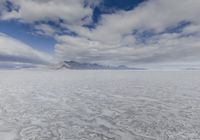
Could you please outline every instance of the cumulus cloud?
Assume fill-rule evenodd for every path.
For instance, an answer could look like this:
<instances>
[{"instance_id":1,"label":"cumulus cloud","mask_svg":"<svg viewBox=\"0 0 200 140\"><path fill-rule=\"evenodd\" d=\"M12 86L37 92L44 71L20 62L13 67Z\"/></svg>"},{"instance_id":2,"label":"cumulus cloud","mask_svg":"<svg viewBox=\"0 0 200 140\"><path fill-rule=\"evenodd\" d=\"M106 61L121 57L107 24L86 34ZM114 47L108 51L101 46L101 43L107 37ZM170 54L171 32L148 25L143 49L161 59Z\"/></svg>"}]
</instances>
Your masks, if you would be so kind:
<instances>
[{"instance_id":1,"label":"cumulus cloud","mask_svg":"<svg viewBox=\"0 0 200 140\"><path fill-rule=\"evenodd\" d=\"M23 63L40 64L47 64L51 62L51 57L48 55L44 53L38 51L25 44L24 43L13 38L4 34L0 33L0 61L3 62L18 62Z\"/></svg>"},{"instance_id":2,"label":"cumulus cloud","mask_svg":"<svg viewBox=\"0 0 200 140\"><path fill-rule=\"evenodd\" d=\"M199 56L200 54L199 30L200 20L198 15L200 11L200 1L196 0L185 1L179 0L175 1L171 0L166 1L162 0L150 0L143 3L133 10L127 11L118 11L115 13L102 16L100 21L95 29L88 29L81 27L71 26L71 29L79 34L79 39L75 38L74 42L79 42L81 45L73 44L72 45L71 40L66 39L63 44L57 45L57 49L63 51L57 51L67 58L73 54L82 60L95 61L100 61L104 62L107 61L111 62L132 64L143 63L168 62L187 61L196 61L200 60ZM188 23L188 25L176 33L176 28L181 28L182 23ZM149 32L153 34L148 37L144 36ZM82 43L82 46L79 52L76 48L77 46L81 46ZM87 45L85 41L79 41L84 39L89 40ZM97 42L98 45L90 42ZM139 41L143 39L146 42ZM167 31L172 30L171 33ZM88 48L83 46L90 46Z\"/></svg>"},{"instance_id":3,"label":"cumulus cloud","mask_svg":"<svg viewBox=\"0 0 200 140\"><path fill-rule=\"evenodd\" d=\"M199 39L200 35L200 19L199 15L200 11L200 0L149 0L142 3L132 10L127 11L119 10L109 14L102 15L99 21L94 28L88 28L83 25L91 24L92 20L93 8L101 2L100 0L95 1L89 0L57 0L59 1L49 0L42 1L36 0L17 0L12 3L17 7L10 11L3 10L0 18L4 20L13 19L17 19L24 22L31 23L38 21L43 21L42 24L35 25L35 28L38 34L40 34L54 37L57 41L55 48L56 58L61 61L64 60L72 60L113 64L125 64L130 65L151 63L174 62L192 62L200 60L200 43ZM74 33L72 34L59 34L57 30L47 23L48 20L56 22L62 29Z\"/></svg>"},{"instance_id":4,"label":"cumulus cloud","mask_svg":"<svg viewBox=\"0 0 200 140\"><path fill-rule=\"evenodd\" d=\"M200 59L200 44L199 37L193 36L187 36L181 37L181 34L173 34L175 35L168 34L159 35L155 36L150 39L144 44L138 44L135 46L128 46L112 45L104 44L100 42L96 42L83 39L85 38L76 38L65 36L59 37L60 43L56 45L56 53L61 60L65 59L70 60L93 62L97 62L107 64L124 64L131 65L148 63L173 62L198 62Z\"/></svg>"},{"instance_id":5,"label":"cumulus cloud","mask_svg":"<svg viewBox=\"0 0 200 140\"><path fill-rule=\"evenodd\" d=\"M186 1L179 0L175 1L171 0L166 1L162 0L151 0L143 3L133 10L127 11L118 11L112 14L107 14L102 16L100 21L94 30L88 29L81 26L68 25L72 31L76 32L80 36L76 37L62 36L56 37L59 42L56 46L57 54L63 59L76 59L79 61L93 61L95 62L124 64L133 65L131 64L149 63L172 62L199 61L200 49L199 35L200 31L199 30L200 20L197 15L200 11L200 1L196 0ZM185 27L181 27L183 23L188 23ZM176 28L180 28L180 32L176 33ZM148 37L145 36L148 32L152 34Z\"/></svg>"},{"instance_id":6,"label":"cumulus cloud","mask_svg":"<svg viewBox=\"0 0 200 140\"><path fill-rule=\"evenodd\" d=\"M98 4L98 0L94 2L90 1L87 1L87 3L83 0L42 0L44 1L38 0L25 0L27 1L21 0L16 0L14 1L9 1L17 8L13 8L11 11L9 10L2 12L1 19L5 20L12 19L17 19L22 21L31 23L37 21L41 21L48 20L55 21L64 20L66 23L71 24L75 24L73 23L79 24L83 24L84 22L88 22L91 20L90 18L93 12L91 6Z\"/></svg>"},{"instance_id":7,"label":"cumulus cloud","mask_svg":"<svg viewBox=\"0 0 200 140\"><path fill-rule=\"evenodd\" d=\"M54 35L56 32L56 30L47 24L38 24L40 25L35 25L35 30L37 34L47 36L54 36Z\"/></svg>"}]
</instances>

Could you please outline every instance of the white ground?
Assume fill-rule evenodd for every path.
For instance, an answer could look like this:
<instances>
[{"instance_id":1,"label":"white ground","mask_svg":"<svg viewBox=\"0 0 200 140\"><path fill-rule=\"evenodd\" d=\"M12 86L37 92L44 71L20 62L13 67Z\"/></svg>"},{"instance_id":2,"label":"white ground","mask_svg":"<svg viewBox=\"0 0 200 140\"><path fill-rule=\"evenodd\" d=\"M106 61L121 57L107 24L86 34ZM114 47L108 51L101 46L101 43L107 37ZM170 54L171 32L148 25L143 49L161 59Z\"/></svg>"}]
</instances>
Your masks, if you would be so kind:
<instances>
[{"instance_id":1,"label":"white ground","mask_svg":"<svg viewBox=\"0 0 200 140\"><path fill-rule=\"evenodd\" d=\"M23 70L21 71L0 71L0 139L3 140L155 140L200 140L200 72L194 71L178 71L174 72L158 71L66 71L29 71Z\"/></svg>"}]
</instances>

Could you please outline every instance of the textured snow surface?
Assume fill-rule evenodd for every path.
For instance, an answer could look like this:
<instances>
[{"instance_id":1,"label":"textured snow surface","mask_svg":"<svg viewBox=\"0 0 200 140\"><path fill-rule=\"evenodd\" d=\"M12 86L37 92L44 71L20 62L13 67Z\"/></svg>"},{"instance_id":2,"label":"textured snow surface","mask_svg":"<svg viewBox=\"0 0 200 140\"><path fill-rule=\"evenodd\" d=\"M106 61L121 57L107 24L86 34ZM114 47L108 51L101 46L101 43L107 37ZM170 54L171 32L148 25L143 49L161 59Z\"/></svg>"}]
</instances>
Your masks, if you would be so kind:
<instances>
[{"instance_id":1,"label":"textured snow surface","mask_svg":"<svg viewBox=\"0 0 200 140\"><path fill-rule=\"evenodd\" d=\"M3 140L200 140L200 72L196 71L118 71L39 71L34 71L22 70L20 71L0 71L0 139Z\"/></svg>"}]
</instances>

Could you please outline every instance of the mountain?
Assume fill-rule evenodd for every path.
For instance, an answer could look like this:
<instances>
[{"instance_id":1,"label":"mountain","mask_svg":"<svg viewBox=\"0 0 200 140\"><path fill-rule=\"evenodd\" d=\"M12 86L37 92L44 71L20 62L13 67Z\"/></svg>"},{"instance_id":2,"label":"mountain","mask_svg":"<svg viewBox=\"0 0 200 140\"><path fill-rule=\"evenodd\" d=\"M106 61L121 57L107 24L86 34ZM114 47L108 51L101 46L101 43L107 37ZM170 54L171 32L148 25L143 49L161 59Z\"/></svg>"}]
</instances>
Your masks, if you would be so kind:
<instances>
[{"instance_id":1,"label":"mountain","mask_svg":"<svg viewBox=\"0 0 200 140\"><path fill-rule=\"evenodd\" d=\"M126 66L122 65L118 66L106 66L94 63L82 63L74 61L66 61L62 62L58 64L54 65L54 67L52 68L57 69L67 69L82 70L144 70L146 69L140 68L130 68Z\"/></svg>"},{"instance_id":2,"label":"mountain","mask_svg":"<svg viewBox=\"0 0 200 140\"><path fill-rule=\"evenodd\" d=\"M82 63L74 61L64 61L65 65L66 63L68 67L69 65L71 69L110 69L113 67L101 65L94 63Z\"/></svg>"},{"instance_id":3,"label":"mountain","mask_svg":"<svg viewBox=\"0 0 200 140\"><path fill-rule=\"evenodd\" d=\"M194 71L200 70L200 68L186 68L183 70Z\"/></svg>"}]
</instances>

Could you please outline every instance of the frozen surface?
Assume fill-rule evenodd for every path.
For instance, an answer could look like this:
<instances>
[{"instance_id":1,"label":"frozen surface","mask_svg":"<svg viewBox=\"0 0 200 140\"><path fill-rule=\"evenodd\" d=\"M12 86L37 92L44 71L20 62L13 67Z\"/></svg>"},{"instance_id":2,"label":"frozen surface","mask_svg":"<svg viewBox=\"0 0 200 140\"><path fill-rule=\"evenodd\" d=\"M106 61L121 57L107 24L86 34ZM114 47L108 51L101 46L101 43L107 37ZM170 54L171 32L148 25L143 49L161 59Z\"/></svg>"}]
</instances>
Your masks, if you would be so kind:
<instances>
[{"instance_id":1,"label":"frozen surface","mask_svg":"<svg viewBox=\"0 0 200 140\"><path fill-rule=\"evenodd\" d=\"M200 140L200 72L196 71L178 71L174 72L158 71L27 71L24 70L20 71L0 71L0 139L3 140Z\"/></svg>"}]
</instances>

